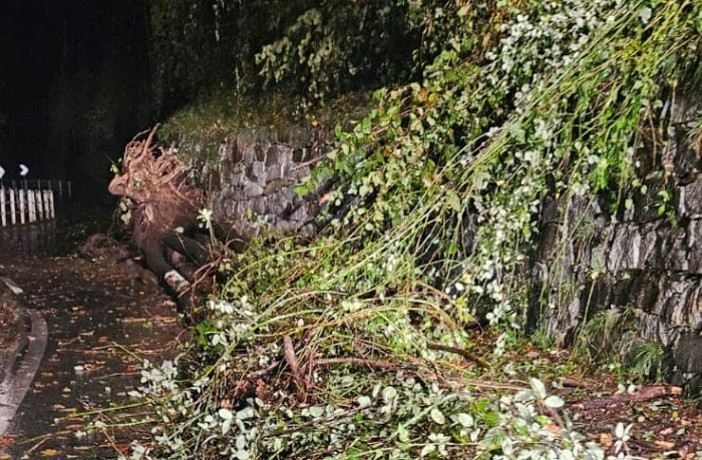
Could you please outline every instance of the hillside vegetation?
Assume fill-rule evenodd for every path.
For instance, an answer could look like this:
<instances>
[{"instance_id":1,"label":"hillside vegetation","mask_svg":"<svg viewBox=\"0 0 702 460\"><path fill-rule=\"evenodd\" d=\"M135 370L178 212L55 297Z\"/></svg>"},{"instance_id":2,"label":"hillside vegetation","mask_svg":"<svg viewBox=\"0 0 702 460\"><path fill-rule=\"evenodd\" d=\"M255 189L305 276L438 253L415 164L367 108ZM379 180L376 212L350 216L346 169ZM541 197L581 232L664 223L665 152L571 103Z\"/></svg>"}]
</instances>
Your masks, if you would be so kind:
<instances>
[{"instance_id":1,"label":"hillside vegetation","mask_svg":"<svg viewBox=\"0 0 702 460\"><path fill-rule=\"evenodd\" d=\"M549 366L536 365L529 356L553 355L538 324L527 334L530 306L547 312L564 306L534 296L529 264L539 238L541 206L546 195L571 200L608 196L613 210L630 205L631 196L641 185L639 156L666 143L667 105L680 92L692 92L699 81L701 2L595 0L456 2L301 2L205 2L150 1L153 27L161 41L162 89L165 101L172 90L194 102L176 114L166 129L220 133L214 124L235 127L243 115L238 101L263 101L284 94L293 119L309 124L325 119L322 108L344 103L345 93L373 94L369 110L355 123L337 127L329 155L297 189L304 195L331 178L336 185L324 199L328 205L320 234L311 239L265 235L251 241L244 254L228 254L219 267L222 283L203 309L206 318L195 327L192 348L176 362L146 363L141 391L158 413L152 442L135 445L128 458L341 459L491 458L520 459L593 459L629 456L630 426L617 425L607 446L584 437L551 383L558 376L576 372L577 362L562 360ZM221 88L197 95L200 86ZM219 106L217 117L207 110Z\"/></svg>"}]
</instances>

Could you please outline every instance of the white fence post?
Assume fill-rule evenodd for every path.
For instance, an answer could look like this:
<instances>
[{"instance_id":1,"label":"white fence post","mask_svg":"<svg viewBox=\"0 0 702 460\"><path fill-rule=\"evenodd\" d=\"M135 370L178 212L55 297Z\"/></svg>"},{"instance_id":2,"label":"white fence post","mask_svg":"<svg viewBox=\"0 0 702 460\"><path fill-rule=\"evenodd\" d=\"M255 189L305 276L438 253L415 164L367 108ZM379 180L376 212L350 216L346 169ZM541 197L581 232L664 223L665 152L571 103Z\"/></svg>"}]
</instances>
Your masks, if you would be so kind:
<instances>
[{"instance_id":1,"label":"white fence post","mask_svg":"<svg viewBox=\"0 0 702 460\"><path fill-rule=\"evenodd\" d=\"M6 192L3 186L0 189L0 205L1 223L4 228L7 224L6 211Z\"/></svg>"},{"instance_id":2,"label":"white fence post","mask_svg":"<svg viewBox=\"0 0 702 460\"><path fill-rule=\"evenodd\" d=\"M5 227L11 225L30 223L47 220L55 219L55 196L53 188L49 181L24 181L24 184L33 186L36 183L40 187L39 189L27 188L7 188L0 184L0 227ZM48 186L43 189L43 185ZM19 185L23 185L21 181Z\"/></svg>"},{"instance_id":3,"label":"white fence post","mask_svg":"<svg viewBox=\"0 0 702 460\"><path fill-rule=\"evenodd\" d=\"M37 212L37 220L41 221L44 220L44 216L43 195L41 189L39 189L35 191L35 196Z\"/></svg>"},{"instance_id":4,"label":"white fence post","mask_svg":"<svg viewBox=\"0 0 702 460\"><path fill-rule=\"evenodd\" d=\"M53 219L55 218L55 212L54 195L53 190L49 190L49 194L50 212L50 218Z\"/></svg>"},{"instance_id":5,"label":"white fence post","mask_svg":"<svg viewBox=\"0 0 702 460\"><path fill-rule=\"evenodd\" d=\"M24 224L24 214L26 209L25 204L26 206L26 196L24 190L20 189L19 192L20 217L20 224ZM10 195L10 206L12 209L12 225L17 223L17 211L14 205L15 203L15 194L18 190L12 189L12 195Z\"/></svg>"},{"instance_id":6,"label":"white fence post","mask_svg":"<svg viewBox=\"0 0 702 460\"><path fill-rule=\"evenodd\" d=\"M27 190L27 200L29 215L29 223L34 223L36 220L36 203L33 190Z\"/></svg>"},{"instance_id":7,"label":"white fence post","mask_svg":"<svg viewBox=\"0 0 702 460\"><path fill-rule=\"evenodd\" d=\"M48 220L53 218L52 216L53 204L50 199L50 194L51 196L52 190L48 189L43 192L44 193L45 213L45 218Z\"/></svg>"}]
</instances>

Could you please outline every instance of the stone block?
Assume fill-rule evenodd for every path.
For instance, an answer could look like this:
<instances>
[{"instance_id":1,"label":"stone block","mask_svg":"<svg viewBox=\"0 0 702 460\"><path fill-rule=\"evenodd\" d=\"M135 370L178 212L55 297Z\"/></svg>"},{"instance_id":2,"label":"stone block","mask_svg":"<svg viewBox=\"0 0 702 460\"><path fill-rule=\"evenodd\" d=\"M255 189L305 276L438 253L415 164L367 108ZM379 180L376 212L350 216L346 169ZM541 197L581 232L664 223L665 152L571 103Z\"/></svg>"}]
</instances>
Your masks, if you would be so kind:
<instances>
[{"instance_id":1,"label":"stone block","mask_svg":"<svg viewBox=\"0 0 702 460\"><path fill-rule=\"evenodd\" d=\"M306 148L295 148L293 151L292 160L293 162L298 163L304 161L305 157Z\"/></svg>"},{"instance_id":2,"label":"stone block","mask_svg":"<svg viewBox=\"0 0 702 460\"><path fill-rule=\"evenodd\" d=\"M292 203L294 200L295 196L297 196L292 185L288 185L280 190L280 192L283 196L287 204L288 203Z\"/></svg>"},{"instance_id":3,"label":"stone block","mask_svg":"<svg viewBox=\"0 0 702 460\"><path fill-rule=\"evenodd\" d=\"M660 287L659 283L660 279L659 275L655 274L649 270L644 270L637 275L631 282L629 286L628 298L622 303L629 304L645 313L659 317L662 313L661 305L659 301Z\"/></svg>"},{"instance_id":4,"label":"stone block","mask_svg":"<svg viewBox=\"0 0 702 460\"><path fill-rule=\"evenodd\" d=\"M687 306L688 309L687 314L687 324L689 329L693 331L702 332L702 280L696 280L694 287L688 297Z\"/></svg>"},{"instance_id":5,"label":"stone block","mask_svg":"<svg viewBox=\"0 0 702 460\"><path fill-rule=\"evenodd\" d=\"M244 158L243 154L243 150L238 139L230 144L229 149L230 151L229 156L233 164L238 164L242 163Z\"/></svg>"},{"instance_id":6,"label":"stone block","mask_svg":"<svg viewBox=\"0 0 702 460\"><path fill-rule=\"evenodd\" d=\"M660 255L659 259L663 261L663 268L671 271L684 272L688 271L689 266L688 261L688 250L686 242L686 229L675 227L662 227L657 230L660 243Z\"/></svg>"},{"instance_id":7,"label":"stone block","mask_svg":"<svg viewBox=\"0 0 702 460\"><path fill-rule=\"evenodd\" d=\"M649 268L656 268L654 267L662 268L660 253L660 249L659 236L656 229L657 229L656 225L650 224L651 225L646 225L641 228L642 237L641 248L641 257L643 262L643 266Z\"/></svg>"},{"instance_id":8,"label":"stone block","mask_svg":"<svg viewBox=\"0 0 702 460\"><path fill-rule=\"evenodd\" d=\"M308 213L307 206L302 206L295 208L291 214L290 213L289 219L295 221L300 222L304 222L308 220L309 218Z\"/></svg>"},{"instance_id":9,"label":"stone block","mask_svg":"<svg viewBox=\"0 0 702 460\"><path fill-rule=\"evenodd\" d=\"M639 269L643 268L641 256L641 243L642 239L637 227L629 224L621 224L616 226L612 243L607 263L607 268L610 273L614 274L622 270Z\"/></svg>"},{"instance_id":10,"label":"stone block","mask_svg":"<svg viewBox=\"0 0 702 460\"><path fill-rule=\"evenodd\" d=\"M247 206L247 202L242 200L238 201L230 200L222 203L223 214L226 221L236 221L240 220L244 217Z\"/></svg>"},{"instance_id":11,"label":"stone block","mask_svg":"<svg viewBox=\"0 0 702 460\"><path fill-rule=\"evenodd\" d=\"M661 301L664 305L665 313L665 326L668 328L687 328L688 322L687 317L688 307L688 303L690 295L694 289L689 282L678 280L670 280L666 287L665 291L661 293L662 297Z\"/></svg>"},{"instance_id":12,"label":"stone block","mask_svg":"<svg viewBox=\"0 0 702 460\"><path fill-rule=\"evenodd\" d=\"M266 167L266 180L269 181L279 180L283 179L283 165L275 163Z\"/></svg>"},{"instance_id":13,"label":"stone block","mask_svg":"<svg viewBox=\"0 0 702 460\"><path fill-rule=\"evenodd\" d=\"M282 216L285 211L287 205L286 201L281 195L277 194L269 197L267 201L266 213L273 214L277 216Z\"/></svg>"},{"instance_id":14,"label":"stone block","mask_svg":"<svg viewBox=\"0 0 702 460\"><path fill-rule=\"evenodd\" d=\"M696 173L694 181L681 188L678 208L678 212L681 217L688 217L692 219L702 218L702 174Z\"/></svg>"},{"instance_id":15,"label":"stone block","mask_svg":"<svg viewBox=\"0 0 702 460\"><path fill-rule=\"evenodd\" d=\"M246 171L247 178L252 181L257 182L262 185L265 181L265 170L264 163L259 161L254 161L248 164Z\"/></svg>"},{"instance_id":16,"label":"stone block","mask_svg":"<svg viewBox=\"0 0 702 460\"><path fill-rule=\"evenodd\" d=\"M278 219L276 227L278 230L285 233L295 231L300 227L299 223L284 219Z\"/></svg>"},{"instance_id":17,"label":"stone block","mask_svg":"<svg viewBox=\"0 0 702 460\"><path fill-rule=\"evenodd\" d=\"M248 199L257 197L262 196L263 192L263 188L258 183L254 182L249 182L245 184L244 192L244 196Z\"/></svg>"},{"instance_id":18,"label":"stone block","mask_svg":"<svg viewBox=\"0 0 702 460\"><path fill-rule=\"evenodd\" d=\"M702 372L702 338L698 333L690 332L682 333L675 346L674 355L675 364L680 372L684 374L692 374L689 378L693 375L699 376Z\"/></svg>"},{"instance_id":19,"label":"stone block","mask_svg":"<svg viewBox=\"0 0 702 460\"><path fill-rule=\"evenodd\" d=\"M634 312L638 320L637 329L638 335L645 340L656 341L661 340L661 335L659 331L661 323L660 316L647 313L638 309L634 309Z\"/></svg>"},{"instance_id":20,"label":"stone block","mask_svg":"<svg viewBox=\"0 0 702 460\"><path fill-rule=\"evenodd\" d=\"M266 151L263 145L257 143L254 148L256 161L262 162L266 162Z\"/></svg>"},{"instance_id":21,"label":"stone block","mask_svg":"<svg viewBox=\"0 0 702 460\"><path fill-rule=\"evenodd\" d=\"M265 165L268 167L268 166L272 166L278 164L279 162L278 150L278 146L274 145L271 145L266 153Z\"/></svg>"},{"instance_id":22,"label":"stone block","mask_svg":"<svg viewBox=\"0 0 702 460\"><path fill-rule=\"evenodd\" d=\"M278 161L283 164L287 166L291 166L295 148L291 146L286 146L286 148L280 149L279 152Z\"/></svg>"},{"instance_id":23,"label":"stone block","mask_svg":"<svg viewBox=\"0 0 702 460\"><path fill-rule=\"evenodd\" d=\"M691 220L688 224L686 230L688 254L688 271L693 274L702 275L702 220Z\"/></svg>"},{"instance_id":24,"label":"stone block","mask_svg":"<svg viewBox=\"0 0 702 460\"><path fill-rule=\"evenodd\" d=\"M265 197L261 196L257 196L249 201L249 208L255 215L262 216L266 214L267 205L267 201Z\"/></svg>"}]
</instances>

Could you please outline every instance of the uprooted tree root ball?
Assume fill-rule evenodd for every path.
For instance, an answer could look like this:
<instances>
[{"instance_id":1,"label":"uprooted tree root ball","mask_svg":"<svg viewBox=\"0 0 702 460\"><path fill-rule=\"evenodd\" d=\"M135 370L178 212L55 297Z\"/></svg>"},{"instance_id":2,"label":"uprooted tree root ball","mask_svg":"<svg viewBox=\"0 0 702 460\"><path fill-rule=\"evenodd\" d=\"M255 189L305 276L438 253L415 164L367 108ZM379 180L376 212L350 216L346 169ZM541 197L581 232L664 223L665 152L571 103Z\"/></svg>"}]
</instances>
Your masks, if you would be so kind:
<instances>
[{"instance_id":1,"label":"uprooted tree root ball","mask_svg":"<svg viewBox=\"0 0 702 460\"><path fill-rule=\"evenodd\" d=\"M149 269L155 273L159 280L164 281L180 295L189 288L189 283L176 269L183 258L200 266L206 263L210 258L207 236L198 231L198 213L204 203L203 191L188 182L189 169L176 155L153 142L158 125L151 130L140 133L125 147L121 170L110 183L108 189L111 194L125 198L128 226L131 231L133 244L143 254Z\"/></svg>"}]
</instances>

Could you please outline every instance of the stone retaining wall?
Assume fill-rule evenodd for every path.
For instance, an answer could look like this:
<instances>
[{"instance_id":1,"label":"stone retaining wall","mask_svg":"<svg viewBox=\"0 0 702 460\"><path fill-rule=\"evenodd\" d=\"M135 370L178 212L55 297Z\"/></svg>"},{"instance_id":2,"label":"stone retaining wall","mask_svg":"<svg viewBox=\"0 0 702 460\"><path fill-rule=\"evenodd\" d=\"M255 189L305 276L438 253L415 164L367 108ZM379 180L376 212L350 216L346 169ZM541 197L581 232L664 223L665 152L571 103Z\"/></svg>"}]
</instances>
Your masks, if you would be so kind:
<instances>
[{"instance_id":1,"label":"stone retaining wall","mask_svg":"<svg viewBox=\"0 0 702 460\"><path fill-rule=\"evenodd\" d=\"M686 383L696 387L702 383L702 237L702 156L689 143L689 121L695 118L697 107L678 103L674 108L668 136L673 140L662 151L649 153L639 158L639 172L645 177L630 206L611 214L611 198L601 197L596 201L547 199L543 207L541 241L532 263L535 299L530 312L530 323L545 321L550 334L561 344L572 344L586 322L599 313L608 312L616 323L612 345L627 353L646 341L655 341L663 345L669 374L676 383ZM252 235L264 226L284 232L307 228L318 210L314 198L302 199L294 193L294 185L309 173L311 164L325 153L327 132L281 134L264 130L242 132L223 143L219 150L220 175L214 174L214 210L217 218L244 235Z\"/></svg>"},{"instance_id":2,"label":"stone retaining wall","mask_svg":"<svg viewBox=\"0 0 702 460\"><path fill-rule=\"evenodd\" d=\"M326 135L321 131L308 132L298 131L281 134L269 130L241 131L219 147L219 174L214 174L214 212L218 219L245 235L250 235L260 230L263 226L279 231L286 232L307 228L316 214L316 204L314 197L302 198L295 193L294 186L299 183L300 179L309 175L311 166L327 152Z\"/></svg>"},{"instance_id":3,"label":"stone retaining wall","mask_svg":"<svg viewBox=\"0 0 702 460\"><path fill-rule=\"evenodd\" d=\"M595 202L550 200L542 217L542 240L534 270L538 277L537 289L546 289L550 306L540 305L550 333L562 343L570 343L575 339L585 321L602 312L608 312L616 322L611 345L625 354L646 341L658 342L663 345L666 370L673 382L697 388L702 384L702 243L702 157L689 141L690 121L695 119L698 107L680 102L673 110L668 136L672 139L659 153L649 152L639 160L645 186L636 192L630 205L610 216L611 199L601 198ZM564 244L563 234L571 235ZM561 216L567 214L564 225ZM575 222L581 222L576 230Z\"/></svg>"}]
</instances>

